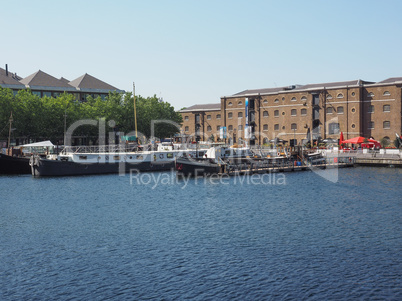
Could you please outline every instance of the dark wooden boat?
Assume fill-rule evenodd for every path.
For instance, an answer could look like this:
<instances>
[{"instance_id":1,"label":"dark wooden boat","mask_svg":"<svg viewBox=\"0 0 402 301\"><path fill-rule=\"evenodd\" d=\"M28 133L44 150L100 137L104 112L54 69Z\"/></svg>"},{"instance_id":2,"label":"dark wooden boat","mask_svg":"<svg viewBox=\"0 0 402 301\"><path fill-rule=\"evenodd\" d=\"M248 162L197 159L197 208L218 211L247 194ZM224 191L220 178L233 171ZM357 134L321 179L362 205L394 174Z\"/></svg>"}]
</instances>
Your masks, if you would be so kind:
<instances>
[{"instance_id":1,"label":"dark wooden boat","mask_svg":"<svg viewBox=\"0 0 402 301\"><path fill-rule=\"evenodd\" d=\"M45 159L32 156L30 162L30 172L34 177L55 176L78 176L85 175L106 174L135 172L154 171L166 171L174 168L174 160L168 160L156 162L150 161L128 162L107 162L87 163L62 160L57 160Z\"/></svg>"},{"instance_id":2,"label":"dark wooden boat","mask_svg":"<svg viewBox=\"0 0 402 301\"><path fill-rule=\"evenodd\" d=\"M0 174L29 174L31 173L31 169L29 163L29 157L23 157L11 156L3 154L0 154Z\"/></svg>"}]
</instances>

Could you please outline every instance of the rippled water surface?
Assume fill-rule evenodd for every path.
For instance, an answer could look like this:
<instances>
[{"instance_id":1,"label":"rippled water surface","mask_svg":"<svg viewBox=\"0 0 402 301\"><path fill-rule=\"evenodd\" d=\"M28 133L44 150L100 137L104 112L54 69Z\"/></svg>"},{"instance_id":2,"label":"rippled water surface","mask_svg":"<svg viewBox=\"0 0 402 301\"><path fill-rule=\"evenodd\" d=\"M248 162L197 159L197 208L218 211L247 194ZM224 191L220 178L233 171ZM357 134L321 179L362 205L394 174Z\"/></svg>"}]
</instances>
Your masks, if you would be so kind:
<instances>
[{"instance_id":1,"label":"rippled water surface","mask_svg":"<svg viewBox=\"0 0 402 301\"><path fill-rule=\"evenodd\" d=\"M219 180L179 180L171 173L158 173L120 177L116 175L36 179L29 176L0 177L0 300L139 300L150 299L163 300L184 299L207 300L278 300L379 299L402 300L402 202L402 169L380 168L339 169L339 179L335 184L312 172L296 172L269 178L234 178Z\"/></svg>"}]
</instances>

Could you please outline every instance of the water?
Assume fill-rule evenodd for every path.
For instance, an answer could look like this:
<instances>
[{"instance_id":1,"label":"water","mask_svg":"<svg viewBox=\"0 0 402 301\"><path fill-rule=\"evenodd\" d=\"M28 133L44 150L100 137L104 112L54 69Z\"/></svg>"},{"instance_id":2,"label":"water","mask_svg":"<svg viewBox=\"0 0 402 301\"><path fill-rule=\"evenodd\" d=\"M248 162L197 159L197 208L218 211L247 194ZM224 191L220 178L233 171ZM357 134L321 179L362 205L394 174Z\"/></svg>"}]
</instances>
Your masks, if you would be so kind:
<instances>
[{"instance_id":1,"label":"water","mask_svg":"<svg viewBox=\"0 0 402 301\"><path fill-rule=\"evenodd\" d=\"M279 300L378 299L401 300L402 252L402 232L401 169L381 168L340 169L338 182L333 183L312 172L289 173L262 184L250 178L229 178L220 183L200 180L179 181L170 173L158 173L135 177L111 175L61 178L33 178L29 176L0 177L0 300L162 300L186 299L203 300ZM159 178L159 185L153 185L152 177Z\"/></svg>"}]
</instances>

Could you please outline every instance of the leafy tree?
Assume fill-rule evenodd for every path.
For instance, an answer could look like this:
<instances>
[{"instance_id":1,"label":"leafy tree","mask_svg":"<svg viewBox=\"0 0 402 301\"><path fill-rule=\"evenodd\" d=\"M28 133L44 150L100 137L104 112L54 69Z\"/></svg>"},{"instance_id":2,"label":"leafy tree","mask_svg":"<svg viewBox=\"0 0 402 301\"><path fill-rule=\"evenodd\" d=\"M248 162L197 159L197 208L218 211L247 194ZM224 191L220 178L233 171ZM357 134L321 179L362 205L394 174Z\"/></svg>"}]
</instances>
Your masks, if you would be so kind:
<instances>
[{"instance_id":1,"label":"leafy tree","mask_svg":"<svg viewBox=\"0 0 402 301\"><path fill-rule=\"evenodd\" d=\"M106 132L117 131L128 133L135 130L133 97L131 93L122 94L112 91L104 100L100 97L95 98L88 96L86 102L75 101L74 95L66 93L62 94L56 98L48 97L41 98L31 93L29 89L20 91L14 96L12 90L0 87L0 138L5 139L8 135L8 131L3 130L8 124L11 111L14 119L13 127L16 128L13 136L31 139L49 139L54 140L62 138L64 134L64 122L67 128L76 121L85 119L96 120L105 120ZM161 102L155 95L151 97L136 96L137 118L138 132L150 137L152 120L168 120L173 124L163 123L155 124L155 136L160 138L172 136L179 131L178 127L173 125L182 123L181 114L175 112L173 107L168 102ZM74 132L74 136L97 137L99 132L99 128L89 125L85 125L77 128Z\"/></svg>"}]
</instances>

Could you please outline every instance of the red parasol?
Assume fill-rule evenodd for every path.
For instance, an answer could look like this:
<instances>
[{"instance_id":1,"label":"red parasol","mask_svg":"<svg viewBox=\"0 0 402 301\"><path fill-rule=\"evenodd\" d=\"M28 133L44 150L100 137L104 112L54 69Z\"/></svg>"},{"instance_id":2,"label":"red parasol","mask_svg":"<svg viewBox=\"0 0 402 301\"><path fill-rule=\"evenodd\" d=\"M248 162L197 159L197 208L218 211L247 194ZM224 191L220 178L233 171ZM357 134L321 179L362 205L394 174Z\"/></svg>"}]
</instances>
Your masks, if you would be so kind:
<instances>
[{"instance_id":1,"label":"red parasol","mask_svg":"<svg viewBox=\"0 0 402 301\"><path fill-rule=\"evenodd\" d=\"M357 137L353 138L343 141L343 143L347 144L348 143L355 144L359 144L363 143L363 142L366 138L359 136L361 137Z\"/></svg>"},{"instance_id":2,"label":"red parasol","mask_svg":"<svg viewBox=\"0 0 402 301\"><path fill-rule=\"evenodd\" d=\"M364 143L365 139L367 143L374 143L376 146L381 144L379 142L373 139L367 139L363 137L360 136L358 137L353 138L343 141L343 143L359 144Z\"/></svg>"},{"instance_id":3,"label":"red parasol","mask_svg":"<svg viewBox=\"0 0 402 301\"><path fill-rule=\"evenodd\" d=\"M344 139L343 132L340 133L340 138L339 143L341 147L342 150L342 144L344 143Z\"/></svg>"}]
</instances>

